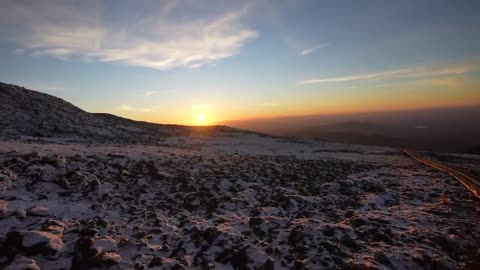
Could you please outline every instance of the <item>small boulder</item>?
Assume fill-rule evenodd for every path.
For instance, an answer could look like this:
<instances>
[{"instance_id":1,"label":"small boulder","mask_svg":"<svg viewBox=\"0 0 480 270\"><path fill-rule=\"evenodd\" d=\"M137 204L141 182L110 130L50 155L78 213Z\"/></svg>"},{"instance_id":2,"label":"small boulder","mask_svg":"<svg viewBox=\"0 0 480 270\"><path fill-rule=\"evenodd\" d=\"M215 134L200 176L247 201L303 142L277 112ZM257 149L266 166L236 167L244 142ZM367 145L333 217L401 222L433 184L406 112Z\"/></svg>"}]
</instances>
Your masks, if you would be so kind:
<instances>
[{"instance_id":1,"label":"small boulder","mask_svg":"<svg viewBox=\"0 0 480 270\"><path fill-rule=\"evenodd\" d=\"M5 201L1 200L0 201L0 219L1 219L7 216L8 209L7 208L7 203Z\"/></svg>"},{"instance_id":2,"label":"small boulder","mask_svg":"<svg viewBox=\"0 0 480 270\"><path fill-rule=\"evenodd\" d=\"M274 263L272 259L268 258L265 262L265 263L261 265L258 269L259 270L274 270Z\"/></svg>"},{"instance_id":3,"label":"small boulder","mask_svg":"<svg viewBox=\"0 0 480 270\"><path fill-rule=\"evenodd\" d=\"M350 219L350 224L354 227L360 227L366 225L366 221L360 217L355 217Z\"/></svg>"},{"instance_id":4,"label":"small boulder","mask_svg":"<svg viewBox=\"0 0 480 270\"><path fill-rule=\"evenodd\" d=\"M48 232L38 231L20 231L23 237L22 246L22 250L28 255L33 255L42 253L48 255L54 255L63 250L65 246L61 238L54 234Z\"/></svg>"},{"instance_id":5,"label":"small boulder","mask_svg":"<svg viewBox=\"0 0 480 270\"><path fill-rule=\"evenodd\" d=\"M155 257L153 258L152 258L148 265L148 268L152 268L161 266L163 263L163 259L159 257Z\"/></svg>"},{"instance_id":6,"label":"small boulder","mask_svg":"<svg viewBox=\"0 0 480 270\"><path fill-rule=\"evenodd\" d=\"M19 208L20 209L16 209L12 214L14 216L18 219L20 220L24 220L27 216L27 213L25 209Z\"/></svg>"},{"instance_id":7,"label":"small boulder","mask_svg":"<svg viewBox=\"0 0 480 270\"><path fill-rule=\"evenodd\" d=\"M117 244L115 240L111 238L102 238L104 239L99 239L94 242L92 247L97 249L101 252L111 252L116 251L117 248Z\"/></svg>"},{"instance_id":8,"label":"small boulder","mask_svg":"<svg viewBox=\"0 0 480 270\"><path fill-rule=\"evenodd\" d=\"M119 254L111 252L105 252L96 257L94 261L93 265L99 267L106 267L118 264L121 262L121 257Z\"/></svg>"},{"instance_id":9,"label":"small boulder","mask_svg":"<svg viewBox=\"0 0 480 270\"><path fill-rule=\"evenodd\" d=\"M298 227L293 228L288 237L288 242L291 246L295 246L299 244L303 241L305 236L303 231L303 227L301 226L296 226Z\"/></svg>"},{"instance_id":10,"label":"small boulder","mask_svg":"<svg viewBox=\"0 0 480 270\"><path fill-rule=\"evenodd\" d=\"M378 262L384 265L389 265L390 263L390 261L384 253L385 252L379 251L374 254L374 259Z\"/></svg>"},{"instance_id":11,"label":"small boulder","mask_svg":"<svg viewBox=\"0 0 480 270\"><path fill-rule=\"evenodd\" d=\"M260 217L251 217L249 220L249 224L251 227L254 226L261 225L263 223L263 219Z\"/></svg>"},{"instance_id":12,"label":"small boulder","mask_svg":"<svg viewBox=\"0 0 480 270\"><path fill-rule=\"evenodd\" d=\"M250 245L246 245L233 254L234 255L230 258L230 262L232 266L235 270L247 270L248 268L249 257L247 253L250 248Z\"/></svg>"},{"instance_id":13,"label":"small boulder","mask_svg":"<svg viewBox=\"0 0 480 270\"><path fill-rule=\"evenodd\" d=\"M12 187L12 182L16 180L16 174L10 170L5 168L6 169L0 169L0 192L4 191Z\"/></svg>"},{"instance_id":14,"label":"small boulder","mask_svg":"<svg viewBox=\"0 0 480 270\"><path fill-rule=\"evenodd\" d=\"M4 270L21 270L19 269L26 270L41 270L41 269L37 264L35 260L21 255L17 254L11 264L7 266Z\"/></svg>"},{"instance_id":15,"label":"small boulder","mask_svg":"<svg viewBox=\"0 0 480 270\"><path fill-rule=\"evenodd\" d=\"M52 157L51 157L49 161L50 161L50 164L57 168L57 169L62 168L66 165L67 161L66 161L65 157L57 155Z\"/></svg>"},{"instance_id":16,"label":"small boulder","mask_svg":"<svg viewBox=\"0 0 480 270\"><path fill-rule=\"evenodd\" d=\"M138 179L136 184L141 187L142 186L146 186L148 184L146 180L144 178L140 178Z\"/></svg>"},{"instance_id":17,"label":"small boulder","mask_svg":"<svg viewBox=\"0 0 480 270\"><path fill-rule=\"evenodd\" d=\"M310 268L302 261L298 260L295 260L293 265L295 270L306 270Z\"/></svg>"},{"instance_id":18,"label":"small boulder","mask_svg":"<svg viewBox=\"0 0 480 270\"><path fill-rule=\"evenodd\" d=\"M44 207L40 206L36 206L27 210L27 215L30 216L44 217L49 216L51 215L50 210L51 209Z\"/></svg>"}]
</instances>

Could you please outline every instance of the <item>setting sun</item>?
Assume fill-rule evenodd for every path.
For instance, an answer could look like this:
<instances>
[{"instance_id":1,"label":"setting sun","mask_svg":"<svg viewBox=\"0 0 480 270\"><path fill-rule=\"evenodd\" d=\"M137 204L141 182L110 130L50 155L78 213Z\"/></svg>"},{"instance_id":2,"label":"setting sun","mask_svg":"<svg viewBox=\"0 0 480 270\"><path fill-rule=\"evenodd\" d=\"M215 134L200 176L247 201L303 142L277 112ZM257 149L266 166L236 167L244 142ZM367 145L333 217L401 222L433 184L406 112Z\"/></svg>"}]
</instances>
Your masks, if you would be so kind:
<instances>
[{"instance_id":1,"label":"setting sun","mask_svg":"<svg viewBox=\"0 0 480 270\"><path fill-rule=\"evenodd\" d=\"M197 116L197 120L199 124L205 124L205 116L202 114L198 114Z\"/></svg>"}]
</instances>

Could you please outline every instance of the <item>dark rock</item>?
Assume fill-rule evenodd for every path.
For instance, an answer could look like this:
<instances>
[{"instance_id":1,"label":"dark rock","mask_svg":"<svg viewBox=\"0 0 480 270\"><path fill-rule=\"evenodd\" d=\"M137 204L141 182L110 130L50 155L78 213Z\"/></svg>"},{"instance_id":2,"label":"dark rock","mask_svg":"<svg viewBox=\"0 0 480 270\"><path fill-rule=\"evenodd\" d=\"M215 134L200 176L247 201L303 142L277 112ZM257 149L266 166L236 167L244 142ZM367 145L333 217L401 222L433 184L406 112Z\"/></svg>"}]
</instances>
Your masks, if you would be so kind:
<instances>
[{"instance_id":1,"label":"dark rock","mask_svg":"<svg viewBox=\"0 0 480 270\"><path fill-rule=\"evenodd\" d=\"M0 254L10 259L8 260L13 260L13 259L17 253L22 248L23 236L20 232L12 231L14 232L8 232L3 243L0 247Z\"/></svg>"},{"instance_id":2,"label":"dark rock","mask_svg":"<svg viewBox=\"0 0 480 270\"><path fill-rule=\"evenodd\" d=\"M215 261L218 262L225 264L228 262L231 257L233 253L234 252L230 249L224 249L215 257Z\"/></svg>"},{"instance_id":3,"label":"dark rock","mask_svg":"<svg viewBox=\"0 0 480 270\"><path fill-rule=\"evenodd\" d=\"M323 234L328 237L333 237L335 234L335 229L333 227L329 226L325 226L325 229L323 230Z\"/></svg>"},{"instance_id":4,"label":"dark rock","mask_svg":"<svg viewBox=\"0 0 480 270\"><path fill-rule=\"evenodd\" d=\"M210 244L212 244L215 240L220 234L220 233L217 229L213 227L209 227L203 231L201 235L203 239L207 241Z\"/></svg>"},{"instance_id":5,"label":"dark rock","mask_svg":"<svg viewBox=\"0 0 480 270\"><path fill-rule=\"evenodd\" d=\"M70 188L70 182L65 178L61 177L57 179L56 183L64 189L67 190L71 189Z\"/></svg>"},{"instance_id":6,"label":"dark rock","mask_svg":"<svg viewBox=\"0 0 480 270\"><path fill-rule=\"evenodd\" d=\"M257 270L274 270L274 263L272 259L268 258Z\"/></svg>"},{"instance_id":7,"label":"dark rock","mask_svg":"<svg viewBox=\"0 0 480 270\"><path fill-rule=\"evenodd\" d=\"M99 231L97 229L93 228L86 228L82 229L79 233L80 236L94 237Z\"/></svg>"},{"instance_id":8,"label":"dark rock","mask_svg":"<svg viewBox=\"0 0 480 270\"><path fill-rule=\"evenodd\" d=\"M354 211L352 210L348 210L349 211L346 211L344 216L346 217L344 218L350 218L354 216Z\"/></svg>"},{"instance_id":9,"label":"dark rock","mask_svg":"<svg viewBox=\"0 0 480 270\"><path fill-rule=\"evenodd\" d=\"M259 217L251 217L249 220L249 224L250 226L254 226L261 225L263 223L263 219Z\"/></svg>"},{"instance_id":10,"label":"dark rock","mask_svg":"<svg viewBox=\"0 0 480 270\"><path fill-rule=\"evenodd\" d=\"M384 265L390 265L390 261L387 257L382 251L379 251L374 254L374 259L378 262Z\"/></svg>"},{"instance_id":11,"label":"dark rock","mask_svg":"<svg viewBox=\"0 0 480 270\"><path fill-rule=\"evenodd\" d=\"M299 260L295 260L293 265L295 270L306 270L310 268L304 263L305 262Z\"/></svg>"},{"instance_id":12,"label":"dark rock","mask_svg":"<svg viewBox=\"0 0 480 270\"><path fill-rule=\"evenodd\" d=\"M148 268L152 268L154 267L161 266L163 263L163 259L158 257L153 257L155 258L152 258L148 265Z\"/></svg>"},{"instance_id":13,"label":"dark rock","mask_svg":"<svg viewBox=\"0 0 480 270\"><path fill-rule=\"evenodd\" d=\"M200 250L195 256L193 260L193 265L197 267L199 267L199 266L203 269L208 269L208 261L205 257L205 254L201 251Z\"/></svg>"},{"instance_id":14,"label":"dark rock","mask_svg":"<svg viewBox=\"0 0 480 270\"><path fill-rule=\"evenodd\" d=\"M236 252L233 255L230 259L230 262L232 266L235 270L249 270L248 266L247 265L249 261L249 258L247 252L250 247L250 245L248 245L241 248Z\"/></svg>"},{"instance_id":15,"label":"dark rock","mask_svg":"<svg viewBox=\"0 0 480 270\"><path fill-rule=\"evenodd\" d=\"M186 253L186 249L181 246L181 245L172 250L172 251L169 257L172 258L182 259L185 255Z\"/></svg>"},{"instance_id":16,"label":"dark rock","mask_svg":"<svg viewBox=\"0 0 480 270\"><path fill-rule=\"evenodd\" d=\"M109 157L114 158L125 158L125 155L112 153L110 153L106 155Z\"/></svg>"},{"instance_id":17,"label":"dark rock","mask_svg":"<svg viewBox=\"0 0 480 270\"><path fill-rule=\"evenodd\" d=\"M366 225L366 221L360 217L356 217L354 218L353 218L349 220L350 224L354 227L360 227Z\"/></svg>"},{"instance_id":18,"label":"dark rock","mask_svg":"<svg viewBox=\"0 0 480 270\"><path fill-rule=\"evenodd\" d=\"M7 203L5 201L1 200L0 201L0 219L1 219L7 216L8 209L7 208Z\"/></svg>"},{"instance_id":19,"label":"dark rock","mask_svg":"<svg viewBox=\"0 0 480 270\"><path fill-rule=\"evenodd\" d=\"M372 237L372 241L377 242L384 242L389 244L393 244L393 242L390 237L386 234L381 232L375 232Z\"/></svg>"},{"instance_id":20,"label":"dark rock","mask_svg":"<svg viewBox=\"0 0 480 270\"><path fill-rule=\"evenodd\" d=\"M351 250L355 252L356 252L360 251L361 247L358 243L347 234L343 235L343 236L341 240L341 243L348 247Z\"/></svg>"},{"instance_id":21,"label":"dark rock","mask_svg":"<svg viewBox=\"0 0 480 270\"><path fill-rule=\"evenodd\" d=\"M295 246L299 244L303 241L305 236L303 231L303 227L302 226L298 226L294 228L293 228L290 233L288 237L288 242L291 246Z\"/></svg>"}]
</instances>

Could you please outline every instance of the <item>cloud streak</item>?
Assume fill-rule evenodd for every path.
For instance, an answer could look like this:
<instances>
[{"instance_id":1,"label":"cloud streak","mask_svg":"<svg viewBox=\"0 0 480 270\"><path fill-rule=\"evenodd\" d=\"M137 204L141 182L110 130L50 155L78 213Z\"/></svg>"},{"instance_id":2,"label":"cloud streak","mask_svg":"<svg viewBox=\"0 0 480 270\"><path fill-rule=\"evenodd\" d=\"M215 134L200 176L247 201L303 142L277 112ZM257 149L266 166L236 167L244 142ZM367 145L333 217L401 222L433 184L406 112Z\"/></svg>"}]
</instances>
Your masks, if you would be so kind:
<instances>
[{"instance_id":1,"label":"cloud streak","mask_svg":"<svg viewBox=\"0 0 480 270\"><path fill-rule=\"evenodd\" d=\"M300 53L301 56L306 56L311 54L320 49L322 49L330 46L330 44L328 43L323 43L325 44L321 44L314 46L313 47L302 50Z\"/></svg>"},{"instance_id":2,"label":"cloud streak","mask_svg":"<svg viewBox=\"0 0 480 270\"><path fill-rule=\"evenodd\" d=\"M413 68L408 68L386 71L370 73L356 74L344 76L313 79L299 81L298 84L308 85L309 84L334 83L341 83L354 81L369 80L395 79L416 78L426 78L446 76L465 74L472 70L474 67L470 65L465 65L463 66L456 66L440 68L417 67Z\"/></svg>"},{"instance_id":3,"label":"cloud streak","mask_svg":"<svg viewBox=\"0 0 480 270\"><path fill-rule=\"evenodd\" d=\"M157 14L151 13L138 19L131 15L119 21L110 19L104 14L109 10L97 2L78 3L67 1L34 1L28 2L4 0L0 13L0 29L8 36L9 40L17 44L19 50L34 56L51 56L61 59L79 58L83 60L105 62L117 62L132 66L146 67L164 70L180 67L199 67L206 64L230 57L238 53L245 43L257 36L256 32L242 25L241 20L246 13L246 9L221 11L198 18L178 19L171 5L164 5Z\"/></svg>"},{"instance_id":4,"label":"cloud streak","mask_svg":"<svg viewBox=\"0 0 480 270\"><path fill-rule=\"evenodd\" d=\"M144 96L148 96L146 97L151 96L155 94L159 92L157 91L146 91L144 94Z\"/></svg>"},{"instance_id":5,"label":"cloud streak","mask_svg":"<svg viewBox=\"0 0 480 270\"><path fill-rule=\"evenodd\" d=\"M125 111L129 111L146 112L151 112L156 111L152 108L144 108L134 107L130 105L128 105L124 104L120 106L120 110Z\"/></svg>"}]
</instances>

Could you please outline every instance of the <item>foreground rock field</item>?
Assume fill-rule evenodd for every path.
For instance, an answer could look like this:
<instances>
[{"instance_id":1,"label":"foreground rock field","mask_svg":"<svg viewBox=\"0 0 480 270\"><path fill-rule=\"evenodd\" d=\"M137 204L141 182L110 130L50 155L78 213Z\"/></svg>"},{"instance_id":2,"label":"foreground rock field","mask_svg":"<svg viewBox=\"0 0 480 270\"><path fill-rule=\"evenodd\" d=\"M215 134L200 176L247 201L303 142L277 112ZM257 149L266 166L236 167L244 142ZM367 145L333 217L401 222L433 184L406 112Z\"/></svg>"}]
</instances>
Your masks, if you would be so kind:
<instances>
[{"instance_id":1,"label":"foreground rock field","mask_svg":"<svg viewBox=\"0 0 480 270\"><path fill-rule=\"evenodd\" d=\"M479 269L480 217L480 202L455 181L444 174L415 162L394 149L275 138L250 134L225 134L216 136L188 136L167 138L161 146L81 144L70 143L5 141L0 143L0 268L9 269L246 269L270 270L280 269Z\"/></svg>"}]
</instances>

